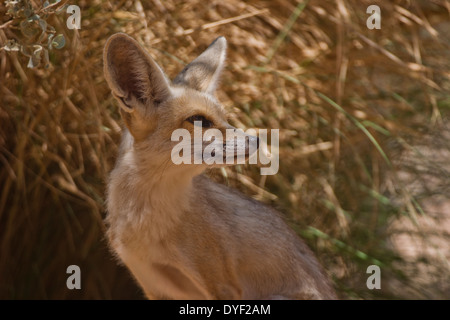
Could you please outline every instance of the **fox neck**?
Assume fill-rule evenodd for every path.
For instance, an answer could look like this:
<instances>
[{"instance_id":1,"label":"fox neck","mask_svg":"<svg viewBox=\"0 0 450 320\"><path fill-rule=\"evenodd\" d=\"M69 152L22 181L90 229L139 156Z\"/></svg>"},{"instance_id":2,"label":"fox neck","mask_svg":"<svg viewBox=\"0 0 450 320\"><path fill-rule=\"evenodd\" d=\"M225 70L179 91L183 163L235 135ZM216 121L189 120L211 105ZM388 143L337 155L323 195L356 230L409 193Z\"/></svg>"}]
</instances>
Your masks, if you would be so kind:
<instances>
[{"instance_id":1,"label":"fox neck","mask_svg":"<svg viewBox=\"0 0 450 320\"><path fill-rule=\"evenodd\" d=\"M153 161L148 157L142 157L131 147L128 151L124 152L111 176L108 205L109 212L114 211L125 219L130 227L146 230L147 235L154 240L160 240L179 223L183 212L189 211L192 201L197 195L192 186L192 179L202 171L192 172L180 167L171 165L167 167L160 161ZM119 206L113 202L120 202Z\"/></svg>"}]
</instances>

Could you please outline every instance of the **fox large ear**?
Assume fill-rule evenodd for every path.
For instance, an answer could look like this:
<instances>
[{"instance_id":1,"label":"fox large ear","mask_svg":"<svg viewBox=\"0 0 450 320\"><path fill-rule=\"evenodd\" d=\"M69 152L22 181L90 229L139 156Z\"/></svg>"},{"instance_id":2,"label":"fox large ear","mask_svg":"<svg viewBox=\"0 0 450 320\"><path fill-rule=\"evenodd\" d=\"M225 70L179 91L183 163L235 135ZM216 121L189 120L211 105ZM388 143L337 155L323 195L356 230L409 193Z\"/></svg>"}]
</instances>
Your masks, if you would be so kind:
<instances>
[{"instance_id":1,"label":"fox large ear","mask_svg":"<svg viewBox=\"0 0 450 320\"><path fill-rule=\"evenodd\" d=\"M222 36L213 41L207 49L199 56L184 68L176 77L173 82L175 84L183 85L202 92L206 92L212 94L215 90L219 81L220 75L225 63L226 55L227 43L226 39Z\"/></svg>"},{"instance_id":2,"label":"fox large ear","mask_svg":"<svg viewBox=\"0 0 450 320\"><path fill-rule=\"evenodd\" d=\"M145 134L152 129L150 118L156 108L170 96L169 84L162 70L146 51L131 37L121 32L110 37L107 41L104 50L104 71L105 77L114 97L118 100L121 108L121 113L126 125L135 138Z\"/></svg>"}]
</instances>

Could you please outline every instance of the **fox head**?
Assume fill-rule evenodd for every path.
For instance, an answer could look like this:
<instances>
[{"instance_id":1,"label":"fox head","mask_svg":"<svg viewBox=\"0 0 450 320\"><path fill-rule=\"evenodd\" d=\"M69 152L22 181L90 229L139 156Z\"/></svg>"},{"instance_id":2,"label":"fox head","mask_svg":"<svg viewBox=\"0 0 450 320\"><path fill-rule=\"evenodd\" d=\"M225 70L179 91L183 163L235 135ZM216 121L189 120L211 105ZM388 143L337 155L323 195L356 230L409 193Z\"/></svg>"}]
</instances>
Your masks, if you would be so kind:
<instances>
[{"instance_id":1,"label":"fox head","mask_svg":"<svg viewBox=\"0 0 450 320\"><path fill-rule=\"evenodd\" d=\"M223 108L214 95L222 71L225 63L227 43L225 37L220 37L213 41L203 53L185 67L171 82L150 55L132 38L125 34L120 33L112 36L107 40L104 51L104 74L113 95L120 105L120 112L126 127L125 137L127 148L133 148L135 152L145 154L145 159L156 165L180 165L173 162L174 148L183 153L190 152L188 156L189 160L201 159L198 161L186 161L201 167L212 164L207 157L216 156L224 157L223 165L230 164L230 158L235 159L239 157L248 158L258 147L258 138L244 133L229 124ZM199 140L194 134L215 133L212 138ZM173 138L174 132L188 134L182 141ZM209 152L205 157L205 152L209 145ZM215 151L221 151L218 156Z\"/></svg>"}]
</instances>

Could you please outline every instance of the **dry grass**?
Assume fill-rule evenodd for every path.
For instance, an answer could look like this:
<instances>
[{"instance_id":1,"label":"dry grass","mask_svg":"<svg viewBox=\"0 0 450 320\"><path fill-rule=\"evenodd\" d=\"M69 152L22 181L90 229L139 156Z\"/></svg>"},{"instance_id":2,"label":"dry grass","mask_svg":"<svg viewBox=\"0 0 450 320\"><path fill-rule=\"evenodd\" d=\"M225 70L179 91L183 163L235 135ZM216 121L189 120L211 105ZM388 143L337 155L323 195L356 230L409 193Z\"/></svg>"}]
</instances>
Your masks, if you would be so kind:
<instances>
[{"instance_id":1,"label":"dry grass","mask_svg":"<svg viewBox=\"0 0 450 320\"><path fill-rule=\"evenodd\" d=\"M0 298L138 298L142 295L124 268L118 267L106 248L103 233L105 179L114 162L120 135L120 116L102 74L102 48L107 38L117 32L128 32L141 42L172 77L219 35L224 35L229 41L228 63L218 96L230 113L230 120L236 127L280 128L280 171L276 176L262 177L254 166L243 166L210 173L216 178L281 209L297 232L306 238L333 279L342 298L450 298L448 254L406 256L392 238L403 218L416 223L406 226L407 234L423 241L435 229L424 228L418 216L448 218L450 169L433 157L437 151L449 150L448 139L439 139L450 105L450 49L449 24L450 7L446 1L361 1L351 0L295 2L286 0L266 1L189 1L70 1L82 7L82 27L79 32L65 29L65 16L52 18L53 25L67 37L67 47L51 55L51 69L27 69L24 57L0 51ZM433 176L432 188L445 204L429 213L421 203L430 196L429 189L412 189L403 173L422 177ZM66 289L66 267L72 264L80 265L82 272L82 290L72 291ZM380 264L382 272L382 290L367 290L365 269L371 264ZM376 2L382 9L382 30L367 30L365 9ZM413 163L407 155L424 142L430 148ZM17 34L16 29L0 28L0 46ZM449 243L449 227L439 234L442 243ZM8 20L0 3L0 26ZM418 263L426 267L417 271Z\"/></svg>"}]
</instances>

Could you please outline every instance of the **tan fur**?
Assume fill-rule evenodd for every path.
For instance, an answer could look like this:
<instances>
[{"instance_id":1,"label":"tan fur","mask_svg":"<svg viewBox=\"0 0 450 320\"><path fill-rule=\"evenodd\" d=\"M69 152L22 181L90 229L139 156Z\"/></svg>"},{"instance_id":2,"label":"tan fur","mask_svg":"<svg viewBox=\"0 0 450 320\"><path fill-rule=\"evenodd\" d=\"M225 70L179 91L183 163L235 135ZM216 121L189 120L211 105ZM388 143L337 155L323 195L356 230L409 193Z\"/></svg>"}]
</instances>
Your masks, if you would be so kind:
<instances>
[{"instance_id":1,"label":"tan fur","mask_svg":"<svg viewBox=\"0 0 450 320\"><path fill-rule=\"evenodd\" d=\"M174 164L171 160L171 151L175 143L170 140L174 129L183 128L193 132L193 124L185 120L194 115L202 115L221 131L232 128L227 122L224 112L213 94L225 61L226 41L223 37L216 39L207 50L183 70L171 84L156 63L135 40L124 34L116 34L107 41L104 53L104 70L107 81L120 106L125 125L119 158L109 178L107 201L108 239L113 250L133 274L149 298L154 299L335 299L336 295L312 252L287 226L276 211L225 186L215 183L201 174L207 166L203 164ZM243 148L245 155L249 156L247 148Z\"/></svg>"}]
</instances>

